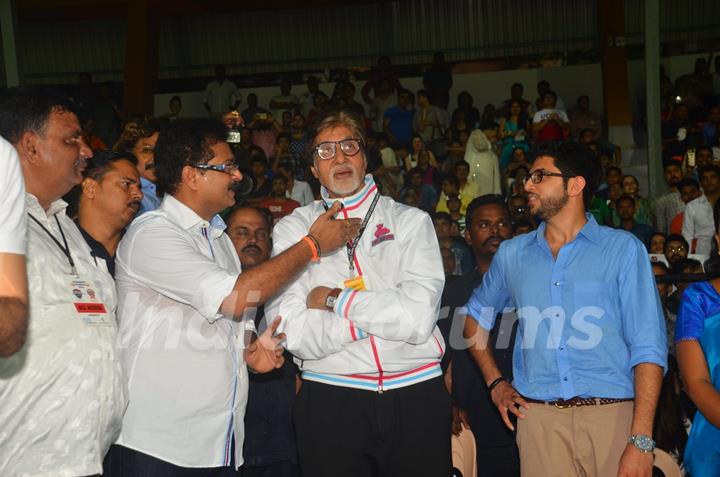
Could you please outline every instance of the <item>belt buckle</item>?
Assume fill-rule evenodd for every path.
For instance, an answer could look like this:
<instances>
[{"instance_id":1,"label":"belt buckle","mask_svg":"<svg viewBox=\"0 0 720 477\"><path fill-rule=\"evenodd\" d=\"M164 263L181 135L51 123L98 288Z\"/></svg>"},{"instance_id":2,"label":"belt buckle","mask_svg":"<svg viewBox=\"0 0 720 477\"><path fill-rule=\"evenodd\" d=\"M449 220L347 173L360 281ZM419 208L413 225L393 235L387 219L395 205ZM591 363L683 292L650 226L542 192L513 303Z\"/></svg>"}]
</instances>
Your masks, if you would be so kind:
<instances>
[{"instance_id":1,"label":"belt buckle","mask_svg":"<svg viewBox=\"0 0 720 477\"><path fill-rule=\"evenodd\" d=\"M572 399L565 400L563 399L555 401L553 404L556 408L560 409L564 409L572 407L575 403L576 398L570 398Z\"/></svg>"}]
</instances>

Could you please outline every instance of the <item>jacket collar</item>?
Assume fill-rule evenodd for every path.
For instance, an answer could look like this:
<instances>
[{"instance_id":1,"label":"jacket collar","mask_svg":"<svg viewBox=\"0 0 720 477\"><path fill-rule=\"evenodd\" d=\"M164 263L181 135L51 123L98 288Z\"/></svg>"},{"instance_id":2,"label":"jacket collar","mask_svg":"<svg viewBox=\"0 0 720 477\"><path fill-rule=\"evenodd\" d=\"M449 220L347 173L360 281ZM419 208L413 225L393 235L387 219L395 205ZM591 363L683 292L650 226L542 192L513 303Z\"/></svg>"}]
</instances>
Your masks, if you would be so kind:
<instances>
[{"instance_id":1,"label":"jacket collar","mask_svg":"<svg viewBox=\"0 0 720 477\"><path fill-rule=\"evenodd\" d=\"M372 199L378 192L377 187L371 174L366 174L364 181L364 185L360 191L350 196L339 198L330 198L327 189L323 186L321 189L321 195L325 205L329 208L334 202L339 201L343 204L343 210L349 213L355 211L362 212L370 206Z\"/></svg>"}]
</instances>

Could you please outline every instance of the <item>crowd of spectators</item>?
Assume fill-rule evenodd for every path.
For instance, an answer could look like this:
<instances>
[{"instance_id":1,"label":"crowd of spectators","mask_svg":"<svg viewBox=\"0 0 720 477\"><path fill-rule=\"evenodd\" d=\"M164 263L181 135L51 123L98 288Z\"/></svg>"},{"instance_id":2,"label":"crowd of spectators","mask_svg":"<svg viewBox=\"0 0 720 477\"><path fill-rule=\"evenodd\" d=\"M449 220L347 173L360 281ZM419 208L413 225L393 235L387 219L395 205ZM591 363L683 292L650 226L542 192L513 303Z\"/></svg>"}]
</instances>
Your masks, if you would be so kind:
<instances>
[{"instance_id":1,"label":"crowd of spectators","mask_svg":"<svg viewBox=\"0 0 720 477\"><path fill-rule=\"evenodd\" d=\"M715 58L716 73L709 73L709 61L698 61L694 72L673 82L662 73L662 157L650 160L662 161L667 192L659 197L647 197L636 177L623 173L620 149L609 142L603 116L592 110L589 96L581 95L570 109L546 80L537 84L537 97L526 97L524 84L516 83L509 86L509 98L477 108L472 94L465 90L452 99L448 94L454 80L441 52L436 54L423 79L424 88L413 92L403 87L388 58L383 56L359 94L352 83L343 80L334 85L332 96L322 92L317 78L308 78L305 92L285 79L268 105L260 105L254 93L243 99L220 65L206 91L205 104L209 116L220 118L230 130L228 142L236 164L246 178L235 190L238 205L259 207L248 214L260 219L260 237L247 239L267 260L272 226L295 209L320 198L320 185L306 154L310 127L314 120L332 110L347 110L362 118L367 134L367 169L383 195L424 211L432 216L446 279L446 291L452 289L453 282L478 270L478 253L470 238L468 209L476 198L490 195L507 216L503 240L534 231L540 223L530 212L525 184L532 169L533 149L555 141L574 141L591 149L602 167L602 180L588 210L600 224L632 233L646 248L656 276L703 273L703 263L717 251L715 210L720 193L720 105L717 101L720 58ZM85 140L99 161L118 162L133 171L127 187L132 190L126 209L140 215L161 205L154 168L154 149L166 126L181 116L182 104L179 96L170 100L170 113L156 117L122 114L107 86L92 88L86 77L73 97ZM669 366L655 420L655 441L681 463L695 408L682 383L671 345ZM294 389L293 369L289 359L275 388L255 378L246 419L250 424L247 441L273 428L258 417L269 409L252 398L254 386L266 386L268 396L275 392L285 393L276 400L285 411L273 409L278 418L288 420ZM657 283L665 315L669 341L673 344L675 323L686 283L682 281ZM65 196L70 204L69 215L76 220L86 241L98 217L78 213L94 182L85 182ZM275 453L293 464L286 475L298 475L289 423L278 423L281 437L267 444L283 447ZM244 460L251 465L265 466L273 458L267 450L251 446ZM97 248L113 273L115 247ZM130 217L116 224L111 242L116 246ZM454 432L459 435L465 410L456 407ZM85 172L86 178L99 181L105 169L94 167ZM486 448L492 447L492 437L484 436ZM231 225L241 214L226 217ZM508 446L505 433L497 438Z\"/></svg>"}]
</instances>

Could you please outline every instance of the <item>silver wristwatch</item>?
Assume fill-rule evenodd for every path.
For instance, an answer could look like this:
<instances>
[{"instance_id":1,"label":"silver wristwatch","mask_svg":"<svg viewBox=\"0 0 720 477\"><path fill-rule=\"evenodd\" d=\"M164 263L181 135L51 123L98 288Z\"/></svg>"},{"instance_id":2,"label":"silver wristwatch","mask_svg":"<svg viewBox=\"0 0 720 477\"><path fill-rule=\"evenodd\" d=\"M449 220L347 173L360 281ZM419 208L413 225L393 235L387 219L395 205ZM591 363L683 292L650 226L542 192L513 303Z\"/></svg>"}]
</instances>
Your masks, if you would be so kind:
<instances>
[{"instance_id":1,"label":"silver wristwatch","mask_svg":"<svg viewBox=\"0 0 720 477\"><path fill-rule=\"evenodd\" d=\"M627 442L633 445L643 453L652 453L655 448L655 441L653 441L651 437L640 434L636 435L631 435Z\"/></svg>"},{"instance_id":2,"label":"silver wristwatch","mask_svg":"<svg viewBox=\"0 0 720 477\"><path fill-rule=\"evenodd\" d=\"M330 309L334 309L334 306L337 300L337 296L333 295L328 295L326 299L326 301L325 306Z\"/></svg>"}]
</instances>

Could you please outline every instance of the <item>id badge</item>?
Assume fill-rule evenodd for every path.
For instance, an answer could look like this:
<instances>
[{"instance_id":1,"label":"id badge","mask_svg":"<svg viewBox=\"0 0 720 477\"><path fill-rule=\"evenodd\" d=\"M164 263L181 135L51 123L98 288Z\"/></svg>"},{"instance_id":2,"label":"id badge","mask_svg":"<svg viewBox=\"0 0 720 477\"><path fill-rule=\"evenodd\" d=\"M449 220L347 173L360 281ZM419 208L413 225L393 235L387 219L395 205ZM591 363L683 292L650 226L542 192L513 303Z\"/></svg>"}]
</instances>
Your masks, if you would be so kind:
<instances>
[{"instance_id":1,"label":"id badge","mask_svg":"<svg viewBox=\"0 0 720 477\"><path fill-rule=\"evenodd\" d=\"M91 282L81 279L71 280L70 287L72 295L72 302L78 317L83 321L86 326L112 326L112 322L108 313L106 307L98 295L96 289Z\"/></svg>"},{"instance_id":2,"label":"id badge","mask_svg":"<svg viewBox=\"0 0 720 477\"><path fill-rule=\"evenodd\" d=\"M350 288L357 291L365 291L366 288L363 276L357 276L343 281L343 288Z\"/></svg>"}]
</instances>

